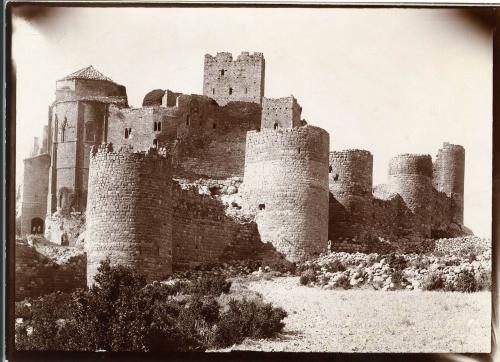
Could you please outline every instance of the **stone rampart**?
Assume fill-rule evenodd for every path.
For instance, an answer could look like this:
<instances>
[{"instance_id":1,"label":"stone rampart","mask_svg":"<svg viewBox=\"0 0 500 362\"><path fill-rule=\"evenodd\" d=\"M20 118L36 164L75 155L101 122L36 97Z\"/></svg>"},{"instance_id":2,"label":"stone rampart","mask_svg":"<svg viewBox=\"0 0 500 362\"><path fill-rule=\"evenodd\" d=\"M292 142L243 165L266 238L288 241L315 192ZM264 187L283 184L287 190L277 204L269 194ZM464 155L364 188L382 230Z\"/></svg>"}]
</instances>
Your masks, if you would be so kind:
<instances>
[{"instance_id":1,"label":"stone rampart","mask_svg":"<svg viewBox=\"0 0 500 362\"><path fill-rule=\"evenodd\" d=\"M134 152L129 148L122 148L114 152L109 144L92 149L89 182L89 200L87 208L87 225L85 243L88 259L88 270L87 275L88 285L92 284L99 263L109 256L111 263L130 266L142 273L150 280L160 279L172 272L172 200L171 189L172 171L170 158L158 153L155 148L145 152Z\"/></svg>"},{"instance_id":2,"label":"stone rampart","mask_svg":"<svg viewBox=\"0 0 500 362\"><path fill-rule=\"evenodd\" d=\"M260 132L256 131L247 133L246 156L244 182L241 187L245 206L255 217L262 241L272 243L277 250L293 261L303 259L326 250L328 234L328 164L329 136L326 131L317 127L306 126L298 128L278 129L264 129Z\"/></svg>"}]
</instances>

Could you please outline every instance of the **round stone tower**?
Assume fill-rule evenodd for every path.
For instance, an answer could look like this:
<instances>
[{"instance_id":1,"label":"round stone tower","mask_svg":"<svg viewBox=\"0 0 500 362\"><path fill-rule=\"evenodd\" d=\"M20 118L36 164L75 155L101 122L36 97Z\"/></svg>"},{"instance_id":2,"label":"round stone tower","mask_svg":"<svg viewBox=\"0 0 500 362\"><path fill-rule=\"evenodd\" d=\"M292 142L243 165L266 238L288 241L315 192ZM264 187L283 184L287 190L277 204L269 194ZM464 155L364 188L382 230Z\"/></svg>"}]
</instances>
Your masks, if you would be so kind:
<instances>
[{"instance_id":1,"label":"round stone tower","mask_svg":"<svg viewBox=\"0 0 500 362\"><path fill-rule=\"evenodd\" d=\"M369 151L353 149L353 150L334 151L329 154L329 189L333 198L330 202L330 208L329 239L333 241L338 241L347 237L360 237L364 231L368 231L368 227L371 221L372 186L373 186L372 176L373 172L373 156Z\"/></svg>"},{"instance_id":2,"label":"round stone tower","mask_svg":"<svg viewBox=\"0 0 500 362\"><path fill-rule=\"evenodd\" d=\"M262 242L271 242L277 250L285 255L289 260L296 261L326 251L328 235L328 204L329 200L328 181L328 166L329 134L321 128L306 125L298 128L262 129L262 131L251 131L247 133L244 179L242 190L245 206L255 216Z\"/></svg>"},{"instance_id":3,"label":"round stone tower","mask_svg":"<svg viewBox=\"0 0 500 362\"><path fill-rule=\"evenodd\" d=\"M400 195L409 209L415 217L416 227L420 229L424 237L430 236L430 227L432 200L432 159L430 155L402 154L391 159L389 166L389 181L392 190Z\"/></svg>"},{"instance_id":4,"label":"round stone tower","mask_svg":"<svg viewBox=\"0 0 500 362\"><path fill-rule=\"evenodd\" d=\"M115 152L110 144L92 148L90 159L89 188L87 210L86 248L87 254L87 284L91 285L100 262L108 257L113 265L119 264L129 266L142 273L149 280L156 280L170 274L172 270L172 222L171 183L172 171L170 158L152 149L146 152L134 152L129 148L122 148Z\"/></svg>"},{"instance_id":5,"label":"round stone tower","mask_svg":"<svg viewBox=\"0 0 500 362\"><path fill-rule=\"evenodd\" d=\"M465 149L461 146L448 143L444 143L442 148L438 151L433 167L433 184L436 190L443 192L450 198L451 204L451 221L459 224L463 224L464 196L464 182L465 160Z\"/></svg>"}]
</instances>

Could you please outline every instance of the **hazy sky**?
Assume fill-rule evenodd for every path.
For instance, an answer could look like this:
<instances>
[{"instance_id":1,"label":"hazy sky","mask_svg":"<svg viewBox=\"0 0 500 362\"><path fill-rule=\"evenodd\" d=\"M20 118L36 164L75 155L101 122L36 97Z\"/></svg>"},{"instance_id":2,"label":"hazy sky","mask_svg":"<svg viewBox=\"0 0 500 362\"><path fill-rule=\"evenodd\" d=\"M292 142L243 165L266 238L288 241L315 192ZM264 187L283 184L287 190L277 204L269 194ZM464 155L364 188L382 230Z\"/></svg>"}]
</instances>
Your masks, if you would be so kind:
<instances>
[{"instance_id":1,"label":"hazy sky","mask_svg":"<svg viewBox=\"0 0 500 362\"><path fill-rule=\"evenodd\" d=\"M243 51L263 51L266 61L265 95L269 97L295 96L303 108L303 117L311 124L325 128L330 133L332 150L363 147L374 154L374 184L385 183L389 159L399 153L428 153L434 157L444 141L463 145L466 151L465 202L465 223L478 235L490 237L491 217L492 35L479 30L455 10L385 9L262 9L87 8L61 8L36 19L14 21L13 54L17 69L17 175L22 176L22 159L28 156L34 136L41 136L42 126L47 123L47 107L54 100L55 80L91 64L115 81L126 86L130 105L141 106L143 95L155 88L202 94L204 54L228 51L236 55Z\"/></svg>"}]
</instances>

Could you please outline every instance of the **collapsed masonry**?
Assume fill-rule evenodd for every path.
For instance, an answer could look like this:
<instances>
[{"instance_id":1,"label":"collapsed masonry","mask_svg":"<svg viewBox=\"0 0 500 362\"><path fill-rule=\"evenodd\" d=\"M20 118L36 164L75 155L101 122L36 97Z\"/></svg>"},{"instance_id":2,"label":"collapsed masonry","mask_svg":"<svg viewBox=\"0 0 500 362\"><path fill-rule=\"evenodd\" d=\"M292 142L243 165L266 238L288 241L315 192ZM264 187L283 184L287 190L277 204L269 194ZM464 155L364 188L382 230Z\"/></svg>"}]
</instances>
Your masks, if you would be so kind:
<instances>
[{"instance_id":1,"label":"collapsed masonry","mask_svg":"<svg viewBox=\"0 0 500 362\"><path fill-rule=\"evenodd\" d=\"M264 98L265 61L262 54L243 52L235 61L228 52L205 57L203 95L189 95L158 89L146 94L141 108L129 108L125 89L89 66L56 82L56 100L49 108L49 122L45 129L42 145L25 161L22 234L42 233L53 242L73 245L83 241L88 255L88 282L91 283L97 263L107 256L117 263L133 265L153 279L160 278L175 269L188 268L196 264L246 257L262 258L268 245L294 262L326 251L329 239L334 250L361 250L381 240L417 243L424 239L456 236L469 233L463 225L463 196L465 153L463 147L445 143L434 162L429 155L399 155L390 162L388 183L372 188L373 157L367 150L330 151L329 134L323 129L309 125L301 117L301 107L293 96L276 99ZM73 233L67 225L79 218L85 222L85 232Z\"/></svg>"}]
</instances>

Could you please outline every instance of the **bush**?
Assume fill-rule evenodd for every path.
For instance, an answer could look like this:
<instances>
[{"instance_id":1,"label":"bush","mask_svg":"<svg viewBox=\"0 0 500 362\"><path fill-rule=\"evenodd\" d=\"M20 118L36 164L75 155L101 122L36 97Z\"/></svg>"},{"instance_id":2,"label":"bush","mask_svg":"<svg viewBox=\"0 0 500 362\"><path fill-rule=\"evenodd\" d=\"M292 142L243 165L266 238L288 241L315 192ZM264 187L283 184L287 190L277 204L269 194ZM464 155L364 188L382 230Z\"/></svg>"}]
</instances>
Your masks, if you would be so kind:
<instances>
[{"instance_id":1,"label":"bush","mask_svg":"<svg viewBox=\"0 0 500 362\"><path fill-rule=\"evenodd\" d=\"M395 270L404 270L407 266L407 262L405 258L401 255L398 255L394 253L392 253L385 256L387 264L392 268Z\"/></svg>"},{"instance_id":2,"label":"bush","mask_svg":"<svg viewBox=\"0 0 500 362\"><path fill-rule=\"evenodd\" d=\"M223 293L226 294L228 293L231 287L231 282L227 281L225 277L221 275L202 275L200 278L194 281L188 291L194 294L207 295L211 295L218 296Z\"/></svg>"},{"instance_id":3,"label":"bush","mask_svg":"<svg viewBox=\"0 0 500 362\"><path fill-rule=\"evenodd\" d=\"M287 260L284 258L280 259L271 261L264 264L267 266L272 270L285 274L290 273L290 274L294 274L296 270L296 264Z\"/></svg>"},{"instance_id":4,"label":"bush","mask_svg":"<svg viewBox=\"0 0 500 362\"><path fill-rule=\"evenodd\" d=\"M300 276L299 281L301 285L307 285L316 281L317 279L314 269L306 269Z\"/></svg>"},{"instance_id":5,"label":"bush","mask_svg":"<svg viewBox=\"0 0 500 362\"><path fill-rule=\"evenodd\" d=\"M454 284L454 291L465 292L469 293L478 291L479 290L479 286L473 273L469 271L465 270L459 274L459 275Z\"/></svg>"},{"instance_id":6,"label":"bush","mask_svg":"<svg viewBox=\"0 0 500 362\"><path fill-rule=\"evenodd\" d=\"M395 284L395 286L400 287L401 285L405 280L405 279L401 270L395 270L391 275L391 282Z\"/></svg>"},{"instance_id":7,"label":"bush","mask_svg":"<svg viewBox=\"0 0 500 362\"><path fill-rule=\"evenodd\" d=\"M435 290L441 290L445 288L445 282L441 275L438 273L429 273L425 278L422 284L423 291L424 290L430 291Z\"/></svg>"},{"instance_id":8,"label":"bush","mask_svg":"<svg viewBox=\"0 0 500 362\"><path fill-rule=\"evenodd\" d=\"M335 283L335 286L341 288L346 289L350 289L351 287L349 278L345 275L344 274L340 276Z\"/></svg>"},{"instance_id":9,"label":"bush","mask_svg":"<svg viewBox=\"0 0 500 362\"><path fill-rule=\"evenodd\" d=\"M477 279L478 290L486 290L491 291L492 289L492 278L491 271L487 271L483 270L480 275Z\"/></svg>"},{"instance_id":10,"label":"bush","mask_svg":"<svg viewBox=\"0 0 500 362\"><path fill-rule=\"evenodd\" d=\"M95 279L96 283L88 290L79 290L72 293L53 293L27 303L17 303L16 315L26 319L22 324L16 326L15 344L17 350L84 351L200 351L216 346L235 343L243 338L255 336L264 337L282 329L283 325L282 320L286 314L281 309L259 304L247 305L251 302L233 303L226 315L220 313L221 306L215 296L228 292L231 284L220 276L208 276L202 277L192 283L179 282L170 285L157 282L146 285L144 277L125 267L112 267L107 260L101 264ZM233 334L229 327L233 328L231 320L236 320L246 327ZM186 294L180 299L174 296L180 292ZM225 338L219 336L219 328L221 333Z\"/></svg>"},{"instance_id":11,"label":"bush","mask_svg":"<svg viewBox=\"0 0 500 362\"><path fill-rule=\"evenodd\" d=\"M215 343L218 347L222 347L242 342L245 337L258 338L267 338L271 337L283 329L284 325L282 321L288 314L281 308L273 308L270 303L264 303L258 300L248 301L247 300L239 301L233 299L229 303L229 309L222 314L216 332Z\"/></svg>"},{"instance_id":12,"label":"bush","mask_svg":"<svg viewBox=\"0 0 500 362\"><path fill-rule=\"evenodd\" d=\"M325 265L326 271L329 272L333 273L338 272L342 272L346 270L346 269L342 262L338 260L334 260Z\"/></svg>"}]
</instances>

